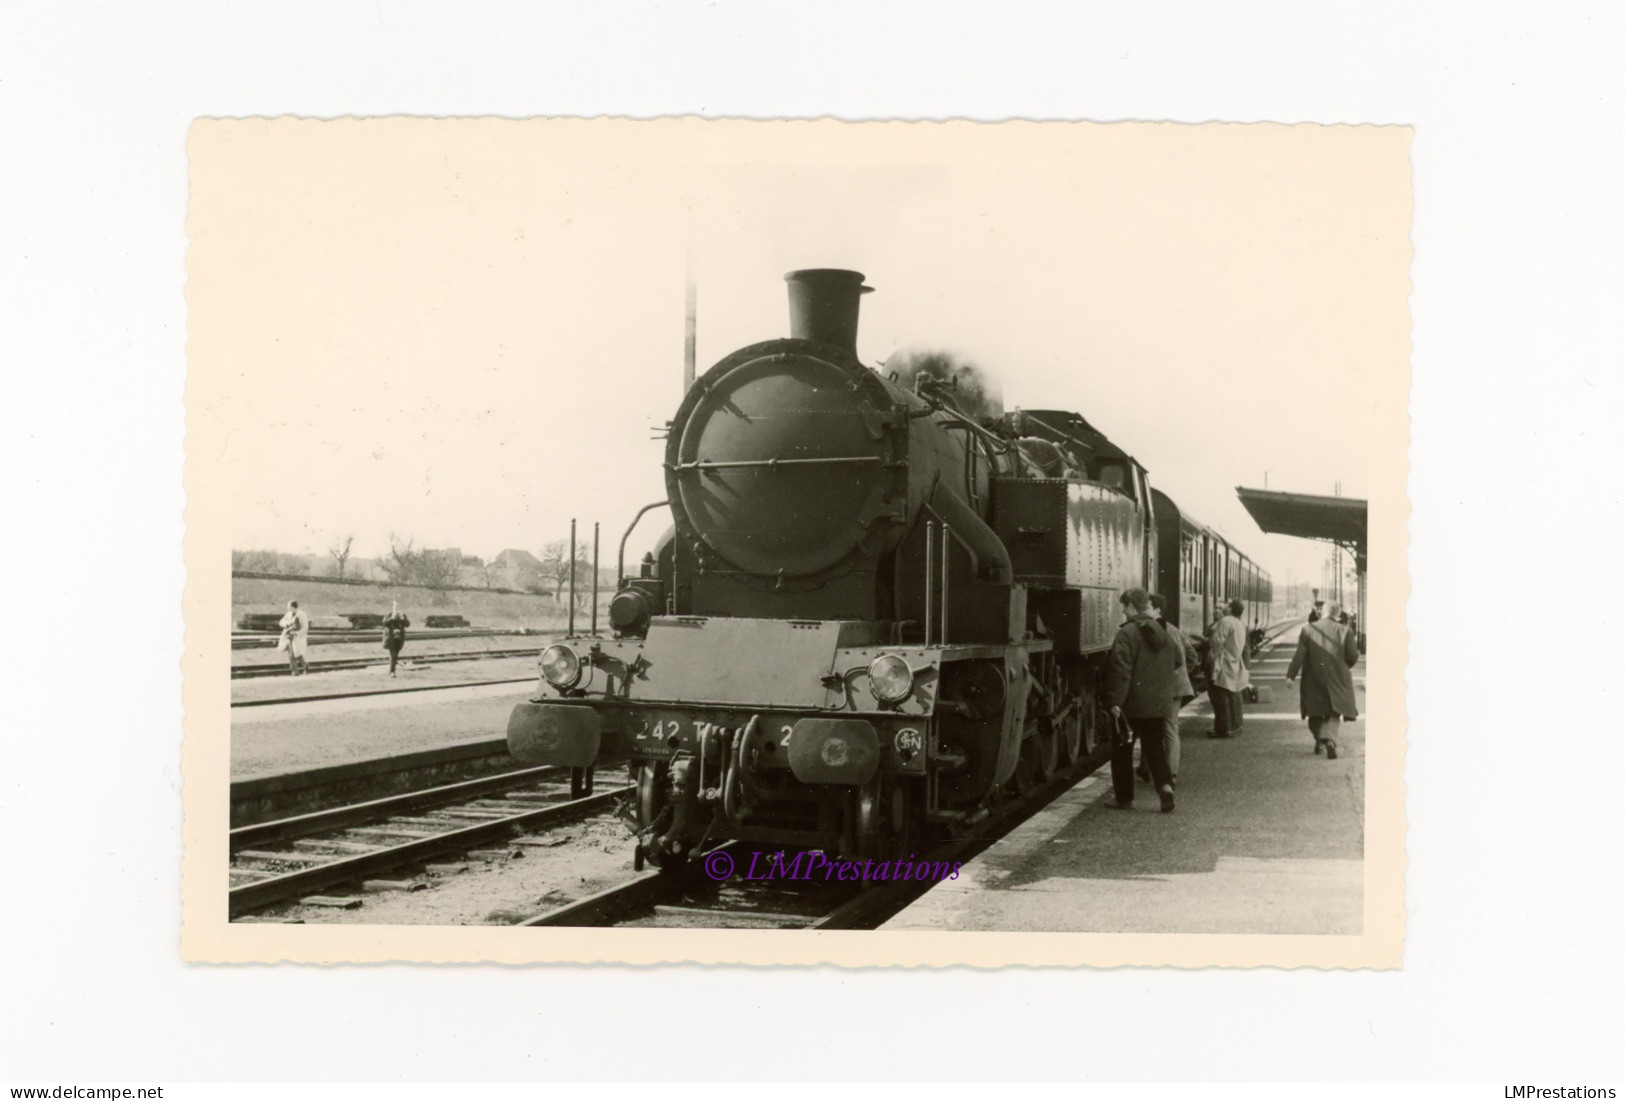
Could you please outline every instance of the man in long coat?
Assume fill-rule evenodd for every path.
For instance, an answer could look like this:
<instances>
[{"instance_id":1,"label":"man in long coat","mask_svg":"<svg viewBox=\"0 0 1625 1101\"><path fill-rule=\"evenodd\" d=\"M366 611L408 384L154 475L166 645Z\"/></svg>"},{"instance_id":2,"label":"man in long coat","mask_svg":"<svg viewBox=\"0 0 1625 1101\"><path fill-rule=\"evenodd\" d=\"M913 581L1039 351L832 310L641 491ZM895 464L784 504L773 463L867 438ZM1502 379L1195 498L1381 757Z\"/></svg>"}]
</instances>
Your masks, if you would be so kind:
<instances>
[{"instance_id":1,"label":"man in long coat","mask_svg":"<svg viewBox=\"0 0 1625 1101\"><path fill-rule=\"evenodd\" d=\"M1214 625L1208 648L1211 665L1209 681L1209 694L1214 713L1214 727L1209 737L1226 738L1240 732L1242 725L1241 691L1251 684L1245 662L1246 632L1240 618L1245 606L1238 600L1231 600L1224 615Z\"/></svg>"},{"instance_id":2,"label":"man in long coat","mask_svg":"<svg viewBox=\"0 0 1625 1101\"><path fill-rule=\"evenodd\" d=\"M1177 786L1181 755L1180 712L1184 704L1195 696L1191 678L1196 669L1195 648L1178 627L1166 622L1166 600L1158 594L1150 594L1150 600L1153 614L1167 631L1170 641L1180 647L1181 655L1173 669L1174 693L1164 725L1163 746L1169 769L1170 782ZM1147 781L1151 780L1148 761L1143 756L1138 775Z\"/></svg>"},{"instance_id":3,"label":"man in long coat","mask_svg":"<svg viewBox=\"0 0 1625 1101\"><path fill-rule=\"evenodd\" d=\"M1352 721L1358 714L1351 670L1358 661L1359 653L1354 633L1338 621L1339 606L1328 602L1324 617L1305 626L1300 633L1296 650L1286 673L1288 683L1303 674L1300 690L1300 712L1308 721L1317 754L1324 750L1329 760L1337 757L1336 739L1342 719Z\"/></svg>"},{"instance_id":4,"label":"man in long coat","mask_svg":"<svg viewBox=\"0 0 1625 1101\"><path fill-rule=\"evenodd\" d=\"M288 655L291 675L302 675L309 670L306 659L309 625L308 615L300 610L297 601L289 601L286 614L278 621L282 631L279 648L285 650Z\"/></svg>"},{"instance_id":5,"label":"man in long coat","mask_svg":"<svg viewBox=\"0 0 1625 1101\"><path fill-rule=\"evenodd\" d=\"M1142 759L1147 761L1164 813L1174 810L1174 790L1163 748L1164 727L1175 688L1174 665L1183 661L1182 649L1170 639L1167 629L1151 614L1149 596L1144 589L1132 588L1119 597L1127 617L1115 636L1109 665L1108 696L1114 721L1121 717L1141 744ZM1134 797L1133 738L1114 737L1111 768L1116 808L1131 807Z\"/></svg>"}]
</instances>

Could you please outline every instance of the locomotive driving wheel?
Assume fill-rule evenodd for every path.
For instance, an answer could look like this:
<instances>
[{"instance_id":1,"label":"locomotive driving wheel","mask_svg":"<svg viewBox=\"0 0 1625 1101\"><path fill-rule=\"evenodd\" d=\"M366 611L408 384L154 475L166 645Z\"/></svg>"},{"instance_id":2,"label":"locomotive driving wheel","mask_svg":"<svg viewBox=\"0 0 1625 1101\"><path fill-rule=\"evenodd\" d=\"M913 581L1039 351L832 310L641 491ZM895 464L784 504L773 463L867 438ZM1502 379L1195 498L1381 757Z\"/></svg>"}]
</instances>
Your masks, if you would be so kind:
<instances>
[{"instance_id":1,"label":"locomotive driving wheel","mask_svg":"<svg viewBox=\"0 0 1625 1101\"><path fill-rule=\"evenodd\" d=\"M648 863L663 872L671 872L686 866L690 855L673 853L652 843L654 835L671 821L672 809L666 794L668 767L663 763L648 763L638 767L636 785L636 824L639 834L633 853L634 870L641 872ZM572 770L572 787L574 790L574 773L581 770Z\"/></svg>"},{"instance_id":2,"label":"locomotive driving wheel","mask_svg":"<svg viewBox=\"0 0 1625 1101\"><path fill-rule=\"evenodd\" d=\"M1059 739L1054 721L1047 717L1039 720L1032 736L1028 738L1023 747L1024 754L1030 758L1029 770L1034 784L1041 784L1053 778L1057 771L1059 760Z\"/></svg>"},{"instance_id":3,"label":"locomotive driving wheel","mask_svg":"<svg viewBox=\"0 0 1625 1101\"><path fill-rule=\"evenodd\" d=\"M910 856L917 839L913 819L913 806L905 785L894 781L888 782L878 775L857 791L855 802L854 840L857 858L866 860L889 861Z\"/></svg>"},{"instance_id":4,"label":"locomotive driving wheel","mask_svg":"<svg viewBox=\"0 0 1625 1101\"><path fill-rule=\"evenodd\" d=\"M1075 676L1063 675L1060 679L1060 691L1057 696L1060 702L1060 717L1055 720L1057 748L1061 764L1067 766L1077 763L1087 755L1085 710L1090 704L1083 694Z\"/></svg>"},{"instance_id":5,"label":"locomotive driving wheel","mask_svg":"<svg viewBox=\"0 0 1625 1101\"><path fill-rule=\"evenodd\" d=\"M1100 697L1091 684L1084 684L1079 686L1076 712L1081 744L1080 755L1084 757L1092 755L1105 737L1109 737L1100 707Z\"/></svg>"},{"instance_id":6,"label":"locomotive driving wheel","mask_svg":"<svg viewBox=\"0 0 1625 1101\"><path fill-rule=\"evenodd\" d=\"M1024 797L1036 787L1051 779L1057 773L1059 754L1059 738L1055 723L1049 714L1049 699L1035 691L1028 703L1028 721L1020 747L1018 762L1009 784L1017 796Z\"/></svg>"}]
</instances>

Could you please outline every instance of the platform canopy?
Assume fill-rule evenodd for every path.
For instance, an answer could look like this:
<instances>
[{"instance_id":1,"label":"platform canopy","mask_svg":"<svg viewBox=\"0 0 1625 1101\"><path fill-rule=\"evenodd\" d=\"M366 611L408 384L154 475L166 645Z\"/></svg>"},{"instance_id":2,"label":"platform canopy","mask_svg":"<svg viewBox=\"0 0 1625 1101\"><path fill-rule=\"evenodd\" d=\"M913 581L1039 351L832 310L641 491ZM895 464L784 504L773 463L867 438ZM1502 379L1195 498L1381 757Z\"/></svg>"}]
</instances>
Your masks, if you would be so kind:
<instances>
[{"instance_id":1,"label":"platform canopy","mask_svg":"<svg viewBox=\"0 0 1625 1101\"><path fill-rule=\"evenodd\" d=\"M1332 542L1353 549L1362 563L1365 556L1367 539L1367 503L1364 499L1287 493L1237 487L1238 498L1264 533L1282 534Z\"/></svg>"}]
</instances>

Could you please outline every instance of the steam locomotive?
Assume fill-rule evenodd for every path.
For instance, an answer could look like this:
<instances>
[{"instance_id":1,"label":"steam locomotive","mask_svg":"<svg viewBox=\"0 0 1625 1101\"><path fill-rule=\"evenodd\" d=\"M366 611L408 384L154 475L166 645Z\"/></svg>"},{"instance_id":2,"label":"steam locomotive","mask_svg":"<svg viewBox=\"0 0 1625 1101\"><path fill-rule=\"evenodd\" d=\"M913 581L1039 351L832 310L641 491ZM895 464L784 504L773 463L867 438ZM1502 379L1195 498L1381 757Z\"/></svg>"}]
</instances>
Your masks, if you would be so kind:
<instances>
[{"instance_id":1,"label":"steam locomotive","mask_svg":"<svg viewBox=\"0 0 1625 1101\"><path fill-rule=\"evenodd\" d=\"M607 611L614 636L572 635L544 649L539 693L513 710L506 733L512 757L524 764L566 766L587 777L607 743L626 749L635 786L636 863L672 867L721 839L811 847L859 858L889 859L983 818L994 801L1108 748L1103 701L1104 675L1124 589L1142 586L1171 596L1168 619L1200 629L1229 598L1244 600L1250 628L1268 619L1269 576L1148 483L1145 468L1074 412L1033 410L978 416L966 411L953 381L922 373L908 386L861 363L855 343L863 274L816 268L788 273L791 337L749 345L727 356L691 385L670 425L663 468L673 523L636 576L623 576Z\"/></svg>"}]
</instances>

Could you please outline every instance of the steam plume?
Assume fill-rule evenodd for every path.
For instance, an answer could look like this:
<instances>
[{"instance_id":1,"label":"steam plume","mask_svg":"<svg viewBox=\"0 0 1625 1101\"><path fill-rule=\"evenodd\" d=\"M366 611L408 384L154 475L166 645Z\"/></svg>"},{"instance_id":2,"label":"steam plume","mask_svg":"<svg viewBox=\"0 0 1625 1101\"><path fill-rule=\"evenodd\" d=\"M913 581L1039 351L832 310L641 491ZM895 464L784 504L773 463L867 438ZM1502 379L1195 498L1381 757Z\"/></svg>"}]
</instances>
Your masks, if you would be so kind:
<instances>
[{"instance_id":1,"label":"steam plume","mask_svg":"<svg viewBox=\"0 0 1625 1101\"><path fill-rule=\"evenodd\" d=\"M882 374L894 374L898 384L911 391L921 376L927 376L948 387L948 392L962 413L976 419L997 417L1003 414L1002 396L996 378L962 355L948 350L908 347L893 353L881 368Z\"/></svg>"}]
</instances>

